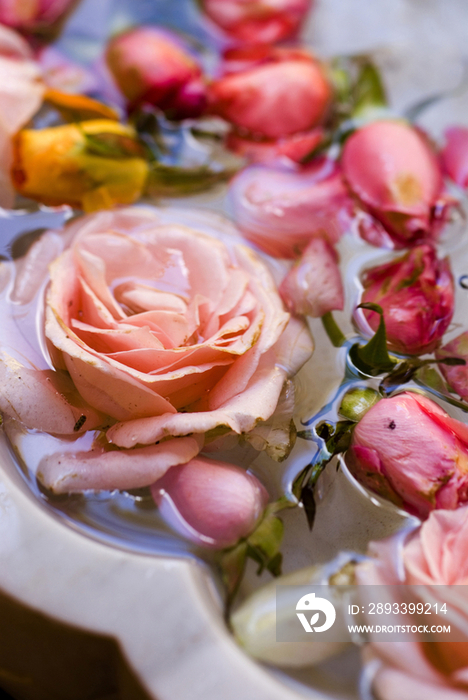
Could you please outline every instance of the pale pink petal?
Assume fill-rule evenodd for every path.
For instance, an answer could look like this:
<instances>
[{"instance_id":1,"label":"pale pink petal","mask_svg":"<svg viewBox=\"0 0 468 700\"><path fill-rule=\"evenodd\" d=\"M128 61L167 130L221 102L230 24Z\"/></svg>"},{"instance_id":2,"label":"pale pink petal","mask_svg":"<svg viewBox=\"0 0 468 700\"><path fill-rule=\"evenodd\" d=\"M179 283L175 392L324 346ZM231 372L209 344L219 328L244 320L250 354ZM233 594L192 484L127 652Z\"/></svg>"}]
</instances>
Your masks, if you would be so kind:
<instances>
[{"instance_id":1,"label":"pale pink petal","mask_svg":"<svg viewBox=\"0 0 468 700\"><path fill-rule=\"evenodd\" d=\"M342 310L344 305L344 294L340 271L335 251L325 239L318 237L311 240L298 262L293 267L282 281L279 291L288 309L293 313L319 317L333 310Z\"/></svg>"},{"instance_id":2,"label":"pale pink petal","mask_svg":"<svg viewBox=\"0 0 468 700\"><path fill-rule=\"evenodd\" d=\"M275 344L273 348L276 359L276 365L285 372L287 377L293 377L310 358L314 350L314 342L307 324L301 319L295 317L291 317L284 331Z\"/></svg>"},{"instance_id":3,"label":"pale pink petal","mask_svg":"<svg viewBox=\"0 0 468 700\"><path fill-rule=\"evenodd\" d=\"M441 155L442 163L445 171L453 181L464 188L468 187L468 128L460 126L456 126L450 128L445 131L446 143Z\"/></svg>"},{"instance_id":4,"label":"pale pink petal","mask_svg":"<svg viewBox=\"0 0 468 700\"><path fill-rule=\"evenodd\" d=\"M48 488L56 493L69 493L80 492L88 489L99 490L129 489L147 486L162 476L170 467L187 462L197 455L201 447L201 442L194 437L185 437L165 441L157 445L129 450L105 451L101 449L75 453L68 452L51 454L43 458L39 464L37 474L39 480Z\"/></svg>"},{"instance_id":5,"label":"pale pink petal","mask_svg":"<svg viewBox=\"0 0 468 700\"><path fill-rule=\"evenodd\" d=\"M26 304L31 302L46 278L48 273L48 266L61 252L63 248L63 241L56 233L49 231L44 234L36 241L32 245L26 254L18 263L14 287L11 294L12 301L22 304Z\"/></svg>"},{"instance_id":6,"label":"pale pink petal","mask_svg":"<svg viewBox=\"0 0 468 700\"><path fill-rule=\"evenodd\" d=\"M443 683L443 679L439 679L439 683L435 684L429 679L414 678L410 669L406 674L393 668L386 667L378 672L375 681L375 689L378 694L379 700L468 700L468 691L449 686Z\"/></svg>"},{"instance_id":7,"label":"pale pink petal","mask_svg":"<svg viewBox=\"0 0 468 700\"><path fill-rule=\"evenodd\" d=\"M204 433L219 426L225 425L238 434L250 431L259 420L267 420L273 413L278 401L285 378L285 372L274 365L274 358L270 351L267 357L263 356L259 366L245 390L228 401L218 409L213 411L166 415L120 423L112 427L107 433L108 440L122 447L130 447L137 444L150 444L167 435L186 435L192 433Z\"/></svg>"},{"instance_id":8,"label":"pale pink petal","mask_svg":"<svg viewBox=\"0 0 468 700\"><path fill-rule=\"evenodd\" d=\"M72 435L101 426L105 421L105 417L93 408L85 404L66 373L49 370L36 370L25 367L3 351L0 357L0 411L24 424L27 428L40 430L51 433Z\"/></svg>"}]
</instances>

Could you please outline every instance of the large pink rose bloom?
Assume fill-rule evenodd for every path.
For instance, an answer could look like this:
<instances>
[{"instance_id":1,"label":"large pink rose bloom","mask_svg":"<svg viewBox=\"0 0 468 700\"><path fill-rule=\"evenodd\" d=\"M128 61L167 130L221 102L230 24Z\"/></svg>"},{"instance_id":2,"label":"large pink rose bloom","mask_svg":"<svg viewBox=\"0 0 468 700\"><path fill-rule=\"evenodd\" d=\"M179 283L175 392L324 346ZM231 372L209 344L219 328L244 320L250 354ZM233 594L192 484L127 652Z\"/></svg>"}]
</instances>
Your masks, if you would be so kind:
<instances>
[{"instance_id":1,"label":"large pink rose bloom","mask_svg":"<svg viewBox=\"0 0 468 700\"><path fill-rule=\"evenodd\" d=\"M50 25L60 18L72 5L76 4L77 0L0 0L0 23L10 26L14 28L29 31L34 31Z\"/></svg>"},{"instance_id":2,"label":"large pink rose bloom","mask_svg":"<svg viewBox=\"0 0 468 700\"><path fill-rule=\"evenodd\" d=\"M423 518L435 509L454 509L468 501L468 426L448 415L438 404L417 393L405 392L380 401L367 412L354 429L351 445L346 454L346 464L356 479L366 487L410 512Z\"/></svg>"},{"instance_id":3,"label":"large pink rose bloom","mask_svg":"<svg viewBox=\"0 0 468 700\"><path fill-rule=\"evenodd\" d=\"M58 492L97 488L120 488L150 484L163 475L169 467L187 462L199 453L206 438L220 432L246 433L273 414L287 377L295 373L312 352L311 340L303 324L288 318L266 265L249 249L233 242L226 243L179 224L162 224L156 211L137 208L99 214L76 221L72 244L50 267L51 281L46 303L46 335L51 345L56 366L66 368L76 389L87 405L112 419L106 438L121 450L48 455L38 469L44 483Z\"/></svg>"},{"instance_id":4,"label":"large pink rose bloom","mask_svg":"<svg viewBox=\"0 0 468 700\"><path fill-rule=\"evenodd\" d=\"M143 26L128 30L112 38L107 45L105 57L107 65L119 89L127 100L130 112L144 104L152 105L162 110L168 118L177 119L200 116L206 104L205 87L200 66L191 54L185 44L176 34L157 26Z\"/></svg>"},{"instance_id":5,"label":"large pink rose bloom","mask_svg":"<svg viewBox=\"0 0 468 700\"><path fill-rule=\"evenodd\" d=\"M295 49L273 49L269 51L255 49L242 52L235 52L239 62L238 70L231 72L212 83L209 89L210 111L231 123L244 136L249 135L257 138L276 139L307 131L319 125L325 117L331 97L331 87L319 62L310 54L304 51ZM232 71L232 54L227 64L227 70Z\"/></svg>"},{"instance_id":6,"label":"large pink rose bloom","mask_svg":"<svg viewBox=\"0 0 468 700\"><path fill-rule=\"evenodd\" d=\"M230 199L235 221L245 236L263 250L276 257L293 258L303 251L314 236L323 235L333 244L337 241L350 222L350 201L339 170L333 162L325 159L316 159L311 165L300 169L289 167L272 167L253 165L240 172L232 181L230 187Z\"/></svg>"},{"instance_id":7,"label":"large pink rose bloom","mask_svg":"<svg viewBox=\"0 0 468 700\"><path fill-rule=\"evenodd\" d=\"M403 122L394 120L382 120L373 122L359 129L346 141L342 155L343 173L350 190L364 208L383 224L389 233L396 247L405 247L422 239L435 238L446 218L446 201L443 196L443 180L438 160L428 141L413 127Z\"/></svg>"},{"instance_id":8,"label":"large pink rose bloom","mask_svg":"<svg viewBox=\"0 0 468 700\"><path fill-rule=\"evenodd\" d=\"M417 355L434 351L451 322L454 309L454 285L449 259L439 260L434 248L426 243L414 248L405 255L391 262L366 270L362 278L364 289L361 301L375 303L383 307L388 343L393 350L404 354ZM381 317L375 312L365 310L364 314L373 330L377 330Z\"/></svg>"},{"instance_id":9,"label":"large pink rose bloom","mask_svg":"<svg viewBox=\"0 0 468 700\"><path fill-rule=\"evenodd\" d=\"M202 8L208 18L229 35L236 42L252 44L265 44L277 42L295 35L311 6L311 0L202 0Z\"/></svg>"},{"instance_id":10,"label":"large pink rose bloom","mask_svg":"<svg viewBox=\"0 0 468 700\"><path fill-rule=\"evenodd\" d=\"M357 579L360 584L394 585L402 583L417 586L444 586L443 593L439 594L447 604L447 608L455 611L450 618L451 625L460 634L467 629L468 611L468 508L464 507L454 511L434 511L422 526L404 539L399 535L384 541L371 543L369 553L374 559L359 565L356 570ZM465 632L466 641L453 643L436 640L421 643L411 639L412 634L408 634L409 642L373 643L365 650L365 659L381 661L372 684L378 700L468 700L468 637ZM437 624L448 623L446 616L442 615L433 622ZM418 620L427 624L429 619Z\"/></svg>"}]
</instances>

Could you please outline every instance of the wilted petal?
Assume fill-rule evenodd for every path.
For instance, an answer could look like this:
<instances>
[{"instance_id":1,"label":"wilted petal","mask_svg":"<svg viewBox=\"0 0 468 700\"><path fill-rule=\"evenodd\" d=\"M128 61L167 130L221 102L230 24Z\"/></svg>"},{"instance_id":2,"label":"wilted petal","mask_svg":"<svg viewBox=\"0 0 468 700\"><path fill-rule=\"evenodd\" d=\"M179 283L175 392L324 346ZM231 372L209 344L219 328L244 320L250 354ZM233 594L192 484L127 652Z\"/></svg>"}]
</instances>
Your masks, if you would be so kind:
<instances>
[{"instance_id":1,"label":"wilted petal","mask_svg":"<svg viewBox=\"0 0 468 700\"><path fill-rule=\"evenodd\" d=\"M344 305L344 294L340 271L338 265L338 256L332 247L325 239L319 237L312 239L302 256L285 277L280 287L280 293L288 309L293 313L319 317L333 310L342 310Z\"/></svg>"},{"instance_id":2,"label":"wilted petal","mask_svg":"<svg viewBox=\"0 0 468 700\"><path fill-rule=\"evenodd\" d=\"M250 166L237 175L231 183L230 198L236 223L247 238L274 257L296 257L307 245L314 236L325 234L329 241L334 243L340 238L343 227L343 215L351 205L348 193L342 181L340 172L331 161L319 159L311 165L300 170L291 168L268 168L264 166Z\"/></svg>"},{"instance_id":3,"label":"wilted petal","mask_svg":"<svg viewBox=\"0 0 468 700\"><path fill-rule=\"evenodd\" d=\"M442 166L449 177L456 183L464 188L468 187L468 127L456 126L450 128L445 131L446 144L441 154Z\"/></svg>"},{"instance_id":4,"label":"wilted petal","mask_svg":"<svg viewBox=\"0 0 468 700\"><path fill-rule=\"evenodd\" d=\"M123 450L107 451L96 449L90 451L73 453L69 452L51 454L44 457L39 464L37 472L38 478L44 485L55 493L74 493L89 489L98 490L107 490L137 488L147 486L160 477L172 466L185 463L197 455L201 447L201 442L192 436L164 441L159 444L127 451Z\"/></svg>"},{"instance_id":5,"label":"wilted petal","mask_svg":"<svg viewBox=\"0 0 468 700\"><path fill-rule=\"evenodd\" d=\"M23 423L26 427L56 434L71 435L98 427L104 423L105 417L83 402L75 387L66 373L47 370L36 370L25 367L3 351L0 356L0 408L1 412Z\"/></svg>"},{"instance_id":6,"label":"wilted petal","mask_svg":"<svg viewBox=\"0 0 468 700\"><path fill-rule=\"evenodd\" d=\"M468 400L468 331L464 332L438 350L436 350L436 355L437 359L441 359L450 357L454 357L465 360L467 364L456 366L450 366L443 364L438 365L441 371L450 387L463 399Z\"/></svg>"}]
</instances>

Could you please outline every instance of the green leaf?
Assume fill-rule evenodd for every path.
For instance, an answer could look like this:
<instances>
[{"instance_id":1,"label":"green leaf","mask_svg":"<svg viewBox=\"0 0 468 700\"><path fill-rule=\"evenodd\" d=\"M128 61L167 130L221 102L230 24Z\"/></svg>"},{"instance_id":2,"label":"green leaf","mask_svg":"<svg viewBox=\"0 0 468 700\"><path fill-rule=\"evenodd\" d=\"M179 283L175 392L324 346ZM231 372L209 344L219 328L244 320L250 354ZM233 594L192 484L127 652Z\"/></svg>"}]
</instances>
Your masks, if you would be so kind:
<instances>
[{"instance_id":1,"label":"green leaf","mask_svg":"<svg viewBox=\"0 0 468 700\"><path fill-rule=\"evenodd\" d=\"M379 305L372 303L362 303L356 308L361 308L373 311L380 314L380 321L379 326L375 334L365 346L354 345L350 351L350 357L356 368L366 374L373 375L392 370L397 363L397 360L391 358L387 349L386 331L383 310Z\"/></svg>"},{"instance_id":2,"label":"green leaf","mask_svg":"<svg viewBox=\"0 0 468 700\"><path fill-rule=\"evenodd\" d=\"M331 312L328 312L321 317L323 326L328 336L334 347L339 347L343 346L346 341L346 338L339 327L336 323L333 316Z\"/></svg>"},{"instance_id":3,"label":"green leaf","mask_svg":"<svg viewBox=\"0 0 468 700\"><path fill-rule=\"evenodd\" d=\"M379 71L370 59L365 59L355 83L353 90L353 99L354 105L351 112L351 117L362 117L366 111L387 107L387 100L385 90Z\"/></svg>"},{"instance_id":4,"label":"green leaf","mask_svg":"<svg viewBox=\"0 0 468 700\"><path fill-rule=\"evenodd\" d=\"M87 134L83 128L82 132L85 138L88 153L106 158L120 159L139 158L146 159L147 155L145 147L137 140L121 134L109 133L104 132L97 134Z\"/></svg>"},{"instance_id":5,"label":"green leaf","mask_svg":"<svg viewBox=\"0 0 468 700\"><path fill-rule=\"evenodd\" d=\"M207 166L203 166L194 168L185 168L176 166L164 165L156 162L152 164L147 181L145 194L151 196L158 197L181 196L198 193L230 179L236 171L223 169L225 170L214 171Z\"/></svg>"}]
</instances>

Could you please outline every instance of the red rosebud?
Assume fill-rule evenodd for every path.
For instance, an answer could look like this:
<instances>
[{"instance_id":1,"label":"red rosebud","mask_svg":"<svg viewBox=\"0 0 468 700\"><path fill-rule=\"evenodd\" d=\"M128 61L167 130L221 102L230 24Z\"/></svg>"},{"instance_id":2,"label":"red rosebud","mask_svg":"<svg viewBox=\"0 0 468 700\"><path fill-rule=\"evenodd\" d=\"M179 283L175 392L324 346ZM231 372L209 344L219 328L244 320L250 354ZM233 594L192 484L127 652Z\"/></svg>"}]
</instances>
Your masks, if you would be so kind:
<instances>
[{"instance_id":1,"label":"red rosebud","mask_svg":"<svg viewBox=\"0 0 468 700\"><path fill-rule=\"evenodd\" d=\"M324 238L318 237L312 239L299 260L292 268L283 280L280 286L279 291L288 310L295 314L302 314L314 317L320 317L333 310L342 310L344 305L344 294L338 262L338 257L333 247Z\"/></svg>"},{"instance_id":2,"label":"red rosebud","mask_svg":"<svg viewBox=\"0 0 468 700\"><path fill-rule=\"evenodd\" d=\"M263 48L228 55L228 69L234 59L244 64L244 69L228 74L212 83L209 93L211 112L232 123L244 136L276 139L307 131L320 124L325 116L331 96L331 89L320 64L313 56L304 51L284 49L274 49L267 53Z\"/></svg>"},{"instance_id":3,"label":"red rosebud","mask_svg":"<svg viewBox=\"0 0 468 700\"><path fill-rule=\"evenodd\" d=\"M439 261L434 248L426 243L416 247L403 256L391 262L365 271L362 280L364 288L361 302L371 302L380 305L383 309L389 347L404 354L417 355L434 351L448 327L452 318L454 307L454 284L448 258ZM364 314L371 328L377 330L380 319L378 314L365 309Z\"/></svg>"},{"instance_id":4,"label":"red rosebud","mask_svg":"<svg viewBox=\"0 0 468 700\"><path fill-rule=\"evenodd\" d=\"M74 0L0 0L0 23L20 30L24 30L29 32L48 27L55 22L71 8L77 2Z\"/></svg>"},{"instance_id":5,"label":"red rosebud","mask_svg":"<svg viewBox=\"0 0 468 700\"><path fill-rule=\"evenodd\" d=\"M241 43L275 43L295 35L311 6L311 0L203 0L202 7L207 17L234 40Z\"/></svg>"},{"instance_id":6,"label":"red rosebud","mask_svg":"<svg viewBox=\"0 0 468 700\"><path fill-rule=\"evenodd\" d=\"M332 243L336 242L349 224L351 202L339 170L332 161L321 158L301 170L290 168L270 168L258 165L246 168L235 177L231 183L230 196L235 220L244 235L263 250L275 257L294 258L303 250L314 236L323 235Z\"/></svg>"},{"instance_id":7,"label":"red rosebud","mask_svg":"<svg viewBox=\"0 0 468 700\"><path fill-rule=\"evenodd\" d=\"M234 545L239 538L248 536L254 529L268 501L268 494L257 478L234 465L198 457L185 464L172 468L151 487L153 497L158 505L163 517L179 533L201 546L220 549Z\"/></svg>"},{"instance_id":8,"label":"red rosebud","mask_svg":"<svg viewBox=\"0 0 468 700\"><path fill-rule=\"evenodd\" d=\"M346 453L346 463L352 473L363 485L399 506L420 517L427 517L430 511L438 508L453 509L468 501L468 426L451 417L434 402L416 393L405 392L378 402L361 419L354 430L351 446Z\"/></svg>"},{"instance_id":9,"label":"red rosebud","mask_svg":"<svg viewBox=\"0 0 468 700\"><path fill-rule=\"evenodd\" d=\"M106 50L106 62L118 86L127 100L130 111L143 104L150 104L162 110L168 118L179 119L198 116L203 112L206 102L205 86L202 79L202 70L181 40L169 31L150 26L145 26L132 29L116 36L109 43Z\"/></svg>"},{"instance_id":10,"label":"red rosebud","mask_svg":"<svg viewBox=\"0 0 468 700\"><path fill-rule=\"evenodd\" d=\"M368 211L385 226L397 247L404 247L419 240L435 237L446 218L446 202L442 198L443 183L441 171L436 155L423 135L411 126L401 121L391 120L374 121L358 130L345 142L342 155L343 174L351 191Z\"/></svg>"},{"instance_id":11,"label":"red rosebud","mask_svg":"<svg viewBox=\"0 0 468 700\"><path fill-rule=\"evenodd\" d=\"M443 168L446 173L455 183L464 188L468 188L468 128L459 126L450 128L445 131L446 144L441 154L442 164Z\"/></svg>"}]
</instances>

